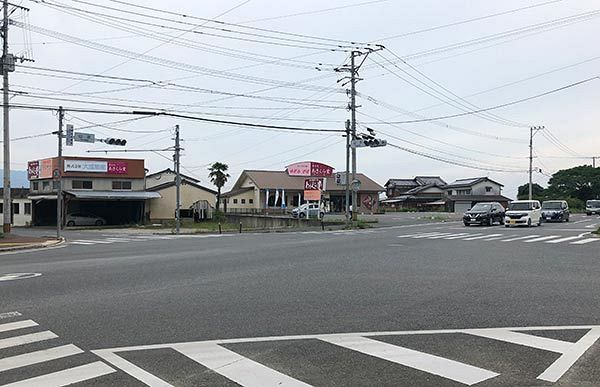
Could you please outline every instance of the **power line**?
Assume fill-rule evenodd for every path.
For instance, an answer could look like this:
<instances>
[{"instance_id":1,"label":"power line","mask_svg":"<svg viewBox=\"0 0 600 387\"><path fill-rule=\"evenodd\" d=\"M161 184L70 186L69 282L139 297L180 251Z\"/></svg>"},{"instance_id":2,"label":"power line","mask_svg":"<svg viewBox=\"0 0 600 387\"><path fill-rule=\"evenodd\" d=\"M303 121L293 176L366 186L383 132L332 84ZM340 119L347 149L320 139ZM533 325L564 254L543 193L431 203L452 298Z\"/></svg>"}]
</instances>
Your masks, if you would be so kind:
<instances>
[{"instance_id":1,"label":"power line","mask_svg":"<svg viewBox=\"0 0 600 387\"><path fill-rule=\"evenodd\" d=\"M80 127L74 130L79 131L84 130L90 128L101 127L109 130L127 133L146 134L163 133L171 130L168 129L156 130L151 131L143 130L130 130L118 128L113 127L112 125L120 123L126 123L143 119L151 118L149 116L135 117L137 118L126 120L122 120L106 124L102 124L93 122L82 118L70 115L72 118L91 125Z\"/></svg>"},{"instance_id":2,"label":"power line","mask_svg":"<svg viewBox=\"0 0 600 387\"><path fill-rule=\"evenodd\" d=\"M415 123L426 122L445 119L467 116L468 115L494 110L514 105L535 99L555 93L589 82L595 80L599 79L598 75L587 79L569 84L565 86L532 96L499 105L494 106L469 112L455 114L437 117L403 121L395 121L390 123L398 124Z\"/></svg>"}]
</instances>

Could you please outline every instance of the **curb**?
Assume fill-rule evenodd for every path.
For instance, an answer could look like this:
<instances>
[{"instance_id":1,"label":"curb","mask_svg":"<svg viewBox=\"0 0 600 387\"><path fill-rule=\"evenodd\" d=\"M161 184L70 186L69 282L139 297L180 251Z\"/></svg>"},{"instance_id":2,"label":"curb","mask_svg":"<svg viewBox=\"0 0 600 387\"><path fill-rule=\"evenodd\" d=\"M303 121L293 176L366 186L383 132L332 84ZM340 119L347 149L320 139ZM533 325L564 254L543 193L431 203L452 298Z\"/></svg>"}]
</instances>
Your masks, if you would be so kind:
<instances>
[{"instance_id":1,"label":"curb","mask_svg":"<svg viewBox=\"0 0 600 387\"><path fill-rule=\"evenodd\" d=\"M4 248L0 248L0 253L16 251L27 250L31 250L47 248L54 247L61 245L65 243L65 238L62 237L58 240L52 240L41 243L29 244L25 244L21 246L16 246Z\"/></svg>"}]
</instances>

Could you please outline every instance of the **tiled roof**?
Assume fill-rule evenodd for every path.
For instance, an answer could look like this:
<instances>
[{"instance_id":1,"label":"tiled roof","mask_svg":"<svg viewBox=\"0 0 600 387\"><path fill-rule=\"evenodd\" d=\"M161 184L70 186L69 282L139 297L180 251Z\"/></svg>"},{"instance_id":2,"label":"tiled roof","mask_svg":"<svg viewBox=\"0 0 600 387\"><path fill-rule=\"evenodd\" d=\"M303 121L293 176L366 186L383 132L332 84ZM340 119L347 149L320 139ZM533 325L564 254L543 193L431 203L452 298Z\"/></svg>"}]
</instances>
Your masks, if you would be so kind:
<instances>
[{"instance_id":1,"label":"tiled roof","mask_svg":"<svg viewBox=\"0 0 600 387\"><path fill-rule=\"evenodd\" d=\"M503 185L487 177L477 177L473 178L469 178L461 179L456 180L450 184L449 184L444 188L450 188L469 187L473 186L473 185L483 181L489 181L496 184L500 186L504 186Z\"/></svg>"},{"instance_id":2,"label":"tiled roof","mask_svg":"<svg viewBox=\"0 0 600 387\"><path fill-rule=\"evenodd\" d=\"M289 176L286 171L247 170L242 172L242 175L234 187L234 190L239 188L237 184L242 182L242 176L246 176L250 178L259 189L275 189L298 190L304 190L304 177ZM383 187L363 174L357 172L357 178L361 183L360 191L379 192L386 191ZM326 178L326 191L330 192L335 191L345 191L345 186L336 184L334 178Z\"/></svg>"}]
</instances>

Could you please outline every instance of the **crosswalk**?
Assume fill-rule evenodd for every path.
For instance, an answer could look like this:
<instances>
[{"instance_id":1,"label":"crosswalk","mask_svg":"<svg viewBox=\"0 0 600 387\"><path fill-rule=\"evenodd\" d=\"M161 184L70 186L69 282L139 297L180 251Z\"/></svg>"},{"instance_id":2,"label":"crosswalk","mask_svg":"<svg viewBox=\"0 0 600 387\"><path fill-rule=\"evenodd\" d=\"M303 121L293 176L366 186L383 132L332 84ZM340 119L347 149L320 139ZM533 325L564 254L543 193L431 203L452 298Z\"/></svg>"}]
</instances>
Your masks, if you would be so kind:
<instances>
[{"instance_id":1,"label":"crosswalk","mask_svg":"<svg viewBox=\"0 0 600 387\"><path fill-rule=\"evenodd\" d=\"M189 239L220 238L230 236L233 234L204 234L200 235L196 234L183 234L179 235L163 234L146 234L138 235L127 234L123 235L101 235L97 237L91 237L83 239L73 239L66 242L71 245L104 245L122 243L130 243L154 241L182 239Z\"/></svg>"},{"instance_id":2,"label":"crosswalk","mask_svg":"<svg viewBox=\"0 0 600 387\"><path fill-rule=\"evenodd\" d=\"M473 385L484 382L488 385L535 385L562 382L572 386L579 383L567 372L578 362L578 377L586 378L586 372L593 372L594 366L579 360L600 339L600 326L562 326L558 327L529 327L454 329L423 331L398 331L262 337L147 345L94 350L92 352L111 365L150 387L164 387L182 385L206 386L234 384L247 387L334 385L409 385L440 386ZM537 359L524 359L532 349L548 354L544 356L538 354ZM449 346L444 344L450 337L454 344ZM528 370L526 375L521 374L524 367ZM179 368L183 363L187 369Z\"/></svg>"},{"instance_id":3,"label":"crosswalk","mask_svg":"<svg viewBox=\"0 0 600 387\"><path fill-rule=\"evenodd\" d=\"M457 233L449 232L419 232L407 234L397 235L398 238L430 240L450 240L473 241L494 241L506 243L511 242L534 243L544 243L551 244L566 243L572 245L589 245L600 241L600 237L595 237L589 234L583 234L571 236L557 235L543 235L537 234L521 235L505 233L486 233L464 232Z\"/></svg>"},{"instance_id":4,"label":"crosswalk","mask_svg":"<svg viewBox=\"0 0 600 387\"><path fill-rule=\"evenodd\" d=\"M73 344L64 342L52 331L44 330L33 320L23 318L19 312L1 313L0 326L0 384L3 387L64 386L98 378L113 373L118 372L112 367ZM76 362L77 365L64 367L60 365L60 361L69 358L71 362Z\"/></svg>"}]
</instances>

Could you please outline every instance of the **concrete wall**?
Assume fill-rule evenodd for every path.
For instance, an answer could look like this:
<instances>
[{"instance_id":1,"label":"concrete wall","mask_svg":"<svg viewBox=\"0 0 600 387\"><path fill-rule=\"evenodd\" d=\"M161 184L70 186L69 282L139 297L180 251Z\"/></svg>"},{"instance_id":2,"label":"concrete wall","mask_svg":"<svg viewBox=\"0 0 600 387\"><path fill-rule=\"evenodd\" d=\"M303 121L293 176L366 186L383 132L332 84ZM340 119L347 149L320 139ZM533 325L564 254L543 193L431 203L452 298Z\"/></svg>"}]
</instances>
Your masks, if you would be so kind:
<instances>
[{"instance_id":1,"label":"concrete wall","mask_svg":"<svg viewBox=\"0 0 600 387\"><path fill-rule=\"evenodd\" d=\"M148 210L150 213L150 220L169 220L175 218L176 196L176 186L172 186L158 191L161 194L162 198L148 200ZM199 200L207 200L214 208L216 200L216 196L210 192L182 182L181 189L181 209L189 209L192 204Z\"/></svg>"},{"instance_id":2,"label":"concrete wall","mask_svg":"<svg viewBox=\"0 0 600 387\"><path fill-rule=\"evenodd\" d=\"M266 229L295 228L299 228L312 226L312 227L321 225L320 221L315 219L311 220L300 220L284 216L280 217L271 216L253 215L231 214L226 214L229 223L236 224L242 223L242 229L246 228L250 229L255 228Z\"/></svg>"}]
</instances>

